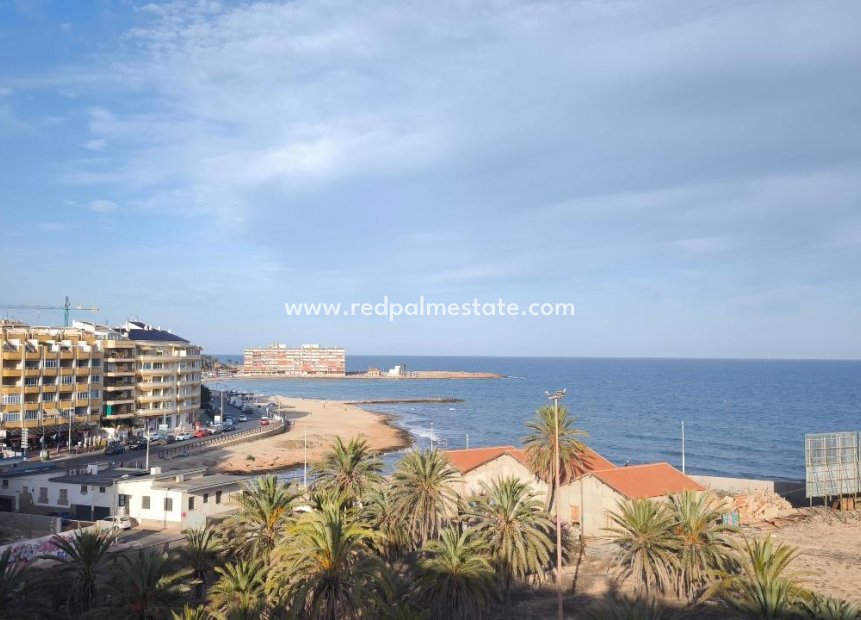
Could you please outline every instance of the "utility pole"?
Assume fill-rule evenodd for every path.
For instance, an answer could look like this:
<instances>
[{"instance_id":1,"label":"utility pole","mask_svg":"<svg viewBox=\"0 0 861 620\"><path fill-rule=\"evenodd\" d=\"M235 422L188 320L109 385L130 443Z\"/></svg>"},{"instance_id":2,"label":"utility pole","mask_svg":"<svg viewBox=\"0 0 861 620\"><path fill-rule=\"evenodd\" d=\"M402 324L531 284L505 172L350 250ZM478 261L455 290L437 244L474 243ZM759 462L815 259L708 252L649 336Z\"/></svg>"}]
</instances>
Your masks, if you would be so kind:
<instances>
[{"instance_id":1,"label":"utility pole","mask_svg":"<svg viewBox=\"0 0 861 620\"><path fill-rule=\"evenodd\" d=\"M554 401L554 465L555 491L554 495L556 536L556 563L557 609L558 620L563 620L562 574L562 558L560 512L560 461L559 438L559 412L558 405L560 400L565 397L567 389L561 389L552 394L545 392L548 399Z\"/></svg>"},{"instance_id":2,"label":"utility pole","mask_svg":"<svg viewBox=\"0 0 861 620\"><path fill-rule=\"evenodd\" d=\"M304 447L303 482L303 488L307 490L307 426L303 425L304 435Z\"/></svg>"},{"instance_id":3,"label":"utility pole","mask_svg":"<svg viewBox=\"0 0 861 620\"><path fill-rule=\"evenodd\" d=\"M681 425L681 455L682 473L685 474L686 472L685 441L685 422L686 421L682 420Z\"/></svg>"}]
</instances>

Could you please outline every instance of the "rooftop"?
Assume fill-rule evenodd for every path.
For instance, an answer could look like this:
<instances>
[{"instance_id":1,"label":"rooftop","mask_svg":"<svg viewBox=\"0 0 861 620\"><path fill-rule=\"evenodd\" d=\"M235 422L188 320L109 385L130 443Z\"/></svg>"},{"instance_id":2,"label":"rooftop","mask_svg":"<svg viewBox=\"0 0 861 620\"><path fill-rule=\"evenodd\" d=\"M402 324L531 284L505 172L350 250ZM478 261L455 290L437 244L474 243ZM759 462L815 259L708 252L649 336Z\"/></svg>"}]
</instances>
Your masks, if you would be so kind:
<instances>
[{"instance_id":1,"label":"rooftop","mask_svg":"<svg viewBox=\"0 0 861 620\"><path fill-rule=\"evenodd\" d=\"M140 341L177 342L188 343L189 341L173 333L169 330L163 330L157 327L153 327L141 321L127 321L123 326L115 329L125 335L131 340Z\"/></svg>"},{"instance_id":2,"label":"rooftop","mask_svg":"<svg viewBox=\"0 0 861 620\"><path fill-rule=\"evenodd\" d=\"M687 490L701 491L705 488L667 463L656 463L616 468L590 472L590 474L628 499L645 499L658 497Z\"/></svg>"},{"instance_id":3,"label":"rooftop","mask_svg":"<svg viewBox=\"0 0 861 620\"><path fill-rule=\"evenodd\" d=\"M97 473L90 473L85 470L80 470L80 472L75 474L68 474L50 478L51 482L75 484L84 484L92 486L112 486L123 479L147 476L149 474L146 470L111 468L102 470Z\"/></svg>"},{"instance_id":4,"label":"rooftop","mask_svg":"<svg viewBox=\"0 0 861 620\"><path fill-rule=\"evenodd\" d=\"M526 454L523 450L510 445L446 451L446 453L452 466L463 474L472 470L505 454L510 455L528 468L529 466ZM587 472L616 468L614 464L587 446L582 455L582 463L575 463L575 471L577 478Z\"/></svg>"}]
</instances>

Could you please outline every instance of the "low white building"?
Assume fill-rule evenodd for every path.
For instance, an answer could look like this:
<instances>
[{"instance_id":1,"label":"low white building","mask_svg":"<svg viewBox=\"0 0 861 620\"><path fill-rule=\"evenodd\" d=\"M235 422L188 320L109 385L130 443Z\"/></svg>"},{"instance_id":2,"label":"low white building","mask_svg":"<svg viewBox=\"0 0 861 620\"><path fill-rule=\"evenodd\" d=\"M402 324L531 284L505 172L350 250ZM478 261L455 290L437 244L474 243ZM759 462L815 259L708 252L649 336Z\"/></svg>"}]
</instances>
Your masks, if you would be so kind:
<instances>
[{"instance_id":1,"label":"low white building","mask_svg":"<svg viewBox=\"0 0 861 620\"><path fill-rule=\"evenodd\" d=\"M0 511L48 514L55 512L69 512L74 519L86 521L101 519L113 514L126 514L146 527L183 529L203 525L212 518L221 518L235 510L231 500L241 489L246 478L220 474L207 476L204 469L179 471L162 473L157 467L150 471L134 469L112 468L104 462L76 468L62 469L54 465L25 465L0 474Z\"/></svg>"}]
</instances>

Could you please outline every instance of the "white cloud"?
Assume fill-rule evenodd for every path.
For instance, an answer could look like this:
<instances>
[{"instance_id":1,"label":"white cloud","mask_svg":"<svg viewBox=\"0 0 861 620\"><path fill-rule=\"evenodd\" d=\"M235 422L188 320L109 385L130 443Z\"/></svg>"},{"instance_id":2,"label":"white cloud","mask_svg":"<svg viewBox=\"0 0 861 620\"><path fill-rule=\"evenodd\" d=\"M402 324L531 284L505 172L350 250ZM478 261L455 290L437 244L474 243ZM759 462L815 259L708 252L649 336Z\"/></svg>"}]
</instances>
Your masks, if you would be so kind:
<instances>
[{"instance_id":1,"label":"white cloud","mask_svg":"<svg viewBox=\"0 0 861 620\"><path fill-rule=\"evenodd\" d=\"M107 141L103 139L93 139L88 141L83 145L86 149L94 151L100 151L104 149L107 145Z\"/></svg>"},{"instance_id":2,"label":"white cloud","mask_svg":"<svg viewBox=\"0 0 861 620\"><path fill-rule=\"evenodd\" d=\"M115 211L119 206L114 202L106 200L95 200L87 203L87 208L92 211L100 213L109 213Z\"/></svg>"}]
</instances>

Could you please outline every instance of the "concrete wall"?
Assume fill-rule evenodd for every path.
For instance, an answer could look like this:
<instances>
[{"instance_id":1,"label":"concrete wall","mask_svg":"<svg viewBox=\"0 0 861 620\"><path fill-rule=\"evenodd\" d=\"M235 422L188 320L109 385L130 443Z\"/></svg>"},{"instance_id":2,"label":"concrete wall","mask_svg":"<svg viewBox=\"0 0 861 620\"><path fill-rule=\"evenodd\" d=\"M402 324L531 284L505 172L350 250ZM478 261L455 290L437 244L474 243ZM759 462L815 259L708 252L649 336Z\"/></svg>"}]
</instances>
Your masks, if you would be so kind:
<instances>
[{"instance_id":1,"label":"concrete wall","mask_svg":"<svg viewBox=\"0 0 861 620\"><path fill-rule=\"evenodd\" d=\"M166 489L152 489L152 478L143 480L127 480L119 483L119 492L129 497L126 509L127 514L138 521L143 525L163 527L172 526L178 527L182 518L183 506L183 491ZM165 499L170 499L172 504L170 510L165 510ZM144 497L149 497L149 508L144 508Z\"/></svg>"},{"instance_id":2,"label":"concrete wall","mask_svg":"<svg viewBox=\"0 0 861 620\"><path fill-rule=\"evenodd\" d=\"M478 494L482 488L482 483L490 484L495 480L508 477L514 477L532 486L534 492L538 493L540 501L545 501L547 489L546 484L539 480L518 460L508 454L504 454L499 457L472 470L463 475L457 490L463 496Z\"/></svg>"},{"instance_id":3,"label":"concrete wall","mask_svg":"<svg viewBox=\"0 0 861 620\"><path fill-rule=\"evenodd\" d=\"M64 471L53 471L48 473L2 479L4 484L0 488L0 496L14 498L14 510L22 512L38 514L47 514L54 511L75 513L75 505L85 506L88 511L92 507L110 509L114 499L112 486L105 487L51 482L50 479L63 475ZM65 489L67 501L61 504L61 489ZM42 488L46 489L45 502L41 493Z\"/></svg>"},{"instance_id":4,"label":"concrete wall","mask_svg":"<svg viewBox=\"0 0 861 620\"><path fill-rule=\"evenodd\" d=\"M586 476L564 486L560 490L560 516L563 522L572 523L579 515L580 527L583 535L591 537L600 537L608 535L604 530L610 523L606 513L617 510L618 504L624 497L592 476Z\"/></svg>"},{"instance_id":5,"label":"concrete wall","mask_svg":"<svg viewBox=\"0 0 861 620\"><path fill-rule=\"evenodd\" d=\"M758 491L773 492L787 499L796 506L804 504L805 494L805 482L801 480L780 480L750 479L694 475L689 476L708 489L734 494L746 494Z\"/></svg>"}]
</instances>

